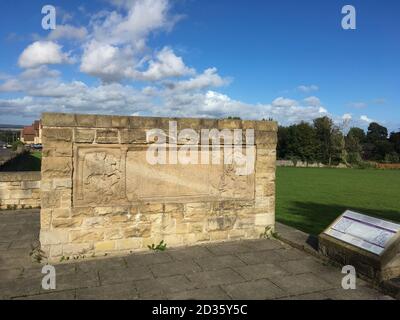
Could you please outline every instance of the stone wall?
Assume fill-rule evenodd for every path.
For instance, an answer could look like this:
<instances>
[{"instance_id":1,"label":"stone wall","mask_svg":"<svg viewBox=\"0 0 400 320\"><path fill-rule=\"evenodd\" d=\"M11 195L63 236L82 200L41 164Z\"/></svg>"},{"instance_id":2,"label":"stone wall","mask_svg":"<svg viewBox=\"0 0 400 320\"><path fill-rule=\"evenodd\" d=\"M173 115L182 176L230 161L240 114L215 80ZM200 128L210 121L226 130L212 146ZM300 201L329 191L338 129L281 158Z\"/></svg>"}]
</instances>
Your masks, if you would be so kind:
<instances>
[{"instance_id":1,"label":"stone wall","mask_svg":"<svg viewBox=\"0 0 400 320\"><path fill-rule=\"evenodd\" d=\"M315 163L310 163L301 161L283 160L277 160L276 162L276 166L281 167L288 167L307 168L335 168L340 169L347 168L346 164L341 163L335 166L323 165L325 164L317 162Z\"/></svg>"},{"instance_id":2,"label":"stone wall","mask_svg":"<svg viewBox=\"0 0 400 320\"><path fill-rule=\"evenodd\" d=\"M0 210L15 209L40 208L40 182L41 176L40 172L0 172Z\"/></svg>"},{"instance_id":3,"label":"stone wall","mask_svg":"<svg viewBox=\"0 0 400 320\"><path fill-rule=\"evenodd\" d=\"M60 114L45 113L42 118L43 128L43 151L41 193L42 199L40 240L42 248L50 260L56 262L65 257L85 255L86 257L146 250L148 245L157 244L162 240L170 247L227 240L259 238L265 231L266 227L274 228L275 216L275 174L277 127L276 122L228 120L153 118L114 116ZM255 150L254 169L251 174L238 174L238 163L228 164L185 164L180 163L151 164L146 157L147 151L158 143L154 137L148 135L148 130L157 128L165 132L168 160L173 159L174 152L195 146L201 159L209 157L207 150L198 148L198 143L179 135L175 141L171 136L171 121L175 121L176 130L190 129L196 133L209 129L237 131L254 129L254 146L244 150ZM229 155L228 149L220 146L224 154ZM193 154L183 150L182 156Z\"/></svg>"}]
</instances>

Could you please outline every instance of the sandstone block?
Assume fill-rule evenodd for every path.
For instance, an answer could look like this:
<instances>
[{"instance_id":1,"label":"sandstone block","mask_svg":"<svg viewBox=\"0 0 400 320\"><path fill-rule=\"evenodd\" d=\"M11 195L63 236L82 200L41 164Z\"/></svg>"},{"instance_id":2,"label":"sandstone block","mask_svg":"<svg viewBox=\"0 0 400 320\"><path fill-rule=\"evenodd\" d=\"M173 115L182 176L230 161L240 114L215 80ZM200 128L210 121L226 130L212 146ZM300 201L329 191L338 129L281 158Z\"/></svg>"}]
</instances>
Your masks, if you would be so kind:
<instances>
[{"instance_id":1,"label":"sandstone block","mask_svg":"<svg viewBox=\"0 0 400 320\"><path fill-rule=\"evenodd\" d=\"M104 231L93 231L81 230L77 230L75 231L71 231L70 234L70 240L71 242L80 243L96 241L102 241L104 238Z\"/></svg>"},{"instance_id":2,"label":"sandstone block","mask_svg":"<svg viewBox=\"0 0 400 320\"><path fill-rule=\"evenodd\" d=\"M100 253L113 251L115 248L115 241L110 241L110 240L108 241L104 241L98 242L94 244L94 248L96 253Z\"/></svg>"},{"instance_id":3,"label":"sandstone block","mask_svg":"<svg viewBox=\"0 0 400 320\"><path fill-rule=\"evenodd\" d=\"M42 132L42 136L44 144L46 144L49 142L61 142L59 141L66 142L72 142L73 132L71 128L43 128Z\"/></svg>"},{"instance_id":4,"label":"sandstone block","mask_svg":"<svg viewBox=\"0 0 400 320\"><path fill-rule=\"evenodd\" d=\"M115 128L128 128L129 126L129 117L123 116L112 116L111 119L111 126Z\"/></svg>"},{"instance_id":5,"label":"sandstone block","mask_svg":"<svg viewBox=\"0 0 400 320\"><path fill-rule=\"evenodd\" d=\"M42 124L44 128L47 127L73 127L76 125L75 116L74 114L56 113L43 113L42 116Z\"/></svg>"},{"instance_id":6,"label":"sandstone block","mask_svg":"<svg viewBox=\"0 0 400 320\"><path fill-rule=\"evenodd\" d=\"M74 141L77 143L93 143L95 138L96 131L92 129L75 129L75 136Z\"/></svg>"},{"instance_id":7,"label":"sandstone block","mask_svg":"<svg viewBox=\"0 0 400 320\"><path fill-rule=\"evenodd\" d=\"M125 239L115 240L115 246L117 250L133 250L140 249L142 246L142 239L128 238L129 239Z\"/></svg>"},{"instance_id":8,"label":"sandstone block","mask_svg":"<svg viewBox=\"0 0 400 320\"><path fill-rule=\"evenodd\" d=\"M41 230L40 235L40 240L41 244L46 245L52 245L63 244L68 243L68 233L67 231L53 230L49 231L45 231Z\"/></svg>"},{"instance_id":9,"label":"sandstone block","mask_svg":"<svg viewBox=\"0 0 400 320\"><path fill-rule=\"evenodd\" d=\"M95 127L96 125L96 115L76 115L76 122L78 127ZM75 137L76 139L76 136Z\"/></svg>"},{"instance_id":10,"label":"sandstone block","mask_svg":"<svg viewBox=\"0 0 400 320\"><path fill-rule=\"evenodd\" d=\"M142 237L147 238L145 237L150 237L151 233L151 225L149 224L139 224L137 225L125 228L122 229L123 237L126 238L138 238Z\"/></svg>"},{"instance_id":11,"label":"sandstone block","mask_svg":"<svg viewBox=\"0 0 400 320\"><path fill-rule=\"evenodd\" d=\"M121 144L125 144L146 143L146 132L145 130L135 129L123 129L125 130L120 130Z\"/></svg>"},{"instance_id":12,"label":"sandstone block","mask_svg":"<svg viewBox=\"0 0 400 320\"><path fill-rule=\"evenodd\" d=\"M44 179L59 178L71 178L72 170L72 159L69 157L44 157L42 160L42 176Z\"/></svg>"},{"instance_id":13,"label":"sandstone block","mask_svg":"<svg viewBox=\"0 0 400 320\"><path fill-rule=\"evenodd\" d=\"M96 118L96 127L101 128L110 128L112 125L112 117L110 116L97 115Z\"/></svg>"},{"instance_id":14,"label":"sandstone block","mask_svg":"<svg viewBox=\"0 0 400 320\"><path fill-rule=\"evenodd\" d=\"M119 138L118 131L116 130L97 130L96 135L96 142L102 144L115 144L119 143Z\"/></svg>"},{"instance_id":15,"label":"sandstone block","mask_svg":"<svg viewBox=\"0 0 400 320\"><path fill-rule=\"evenodd\" d=\"M87 254L94 253L94 247L92 244L88 243L76 243L72 244L70 243L68 244L64 244L63 247L63 255L67 257L69 256Z\"/></svg>"},{"instance_id":16,"label":"sandstone block","mask_svg":"<svg viewBox=\"0 0 400 320\"><path fill-rule=\"evenodd\" d=\"M78 227L82 224L82 220L81 219L73 218L53 218L51 223L52 227L56 229L59 228L64 228L62 229L69 228L74 228Z\"/></svg>"},{"instance_id":17,"label":"sandstone block","mask_svg":"<svg viewBox=\"0 0 400 320\"><path fill-rule=\"evenodd\" d=\"M266 226L273 225L274 223L274 215L272 214L256 214L255 217L255 225L258 226Z\"/></svg>"}]
</instances>

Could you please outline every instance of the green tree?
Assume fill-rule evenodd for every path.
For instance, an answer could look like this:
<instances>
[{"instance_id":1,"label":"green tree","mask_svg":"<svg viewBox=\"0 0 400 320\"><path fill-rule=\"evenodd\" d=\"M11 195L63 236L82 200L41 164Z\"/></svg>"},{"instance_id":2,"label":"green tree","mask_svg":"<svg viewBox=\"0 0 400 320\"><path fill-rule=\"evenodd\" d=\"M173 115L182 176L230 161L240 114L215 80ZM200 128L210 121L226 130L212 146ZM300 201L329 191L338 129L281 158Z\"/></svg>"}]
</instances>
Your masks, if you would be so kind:
<instances>
[{"instance_id":1,"label":"green tree","mask_svg":"<svg viewBox=\"0 0 400 320\"><path fill-rule=\"evenodd\" d=\"M345 139L345 147L347 154L346 160L351 164L356 164L361 162L362 158L362 142L365 141L365 131L360 128L354 127L349 130L349 131Z\"/></svg>"},{"instance_id":2,"label":"green tree","mask_svg":"<svg viewBox=\"0 0 400 320\"><path fill-rule=\"evenodd\" d=\"M288 129L287 142L287 153L290 157L299 159L306 162L314 162L317 158L317 142L315 129L309 124L302 121L300 124L290 126Z\"/></svg>"},{"instance_id":3,"label":"green tree","mask_svg":"<svg viewBox=\"0 0 400 320\"><path fill-rule=\"evenodd\" d=\"M382 126L375 122L371 122L368 128L367 135L367 141L373 143L377 142L375 141L379 141L386 140L388 137L388 132L387 128Z\"/></svg>"},{"instance_id":4,"label":"green tree","mask_svg":"<svg viewBox=\"0 0 400 320\"><path fill-rule=\"evenodd\" d=\"M396 153L400 154L400 132L392 132L390 135L389 141L391 142Z\"/></svg>"},{"instance_id":5,"label":"green tree","mask_svg":"<svg viewBox=\"0 0 400 320\"><path fill-rule=\"evenodd\" d=\"M277 151L277 155L278 159L286 159L287 157L288 150L289 129L288 127L280 126L278 128L278 136Z\"/></svg>"},{"instance_id":6,"label":"green tree","mask_svg":"<svg viewBox=\"0 0 400 320\"><path fill-rule=\"evenodd\" d=\"M314 119L314 126L316 134L318 145L318 159L324 163L331 165L335 162L339 162L344 160L344 150L345 144L343 135L338 127L334 125L333 120L326 116L320 118Z\"/></svg>"},{"instance_id":7,"label":"green tree","mask_svg":"<svg viewBox=\"0 0 400 320\"><path fill-rule=\"evenodd\" d=\"M388 132L387 128L382 126L375 122L373 122L369 125L366 140L366 144L364 147L366 159L381 161L385 159L386 154L394 152L393 146L388 139Z\"/></svg>"}]
</instances>

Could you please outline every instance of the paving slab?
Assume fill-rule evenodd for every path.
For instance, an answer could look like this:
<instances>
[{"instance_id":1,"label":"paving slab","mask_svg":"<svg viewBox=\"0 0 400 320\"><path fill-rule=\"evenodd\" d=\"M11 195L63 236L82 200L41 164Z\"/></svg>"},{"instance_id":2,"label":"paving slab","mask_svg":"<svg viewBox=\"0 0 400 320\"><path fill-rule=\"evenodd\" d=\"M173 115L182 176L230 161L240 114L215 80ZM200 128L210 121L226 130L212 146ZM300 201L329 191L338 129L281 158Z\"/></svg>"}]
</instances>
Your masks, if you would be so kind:
<instances>
[{"instance_id":1,"label":"paving slab","mask_svg":"<svg viewBox=\"0 0 400 320\"><path fill-rule=\"evenodd\" d=\"M164 277L177 275L190 274L203 271L200 266L194 262L190 260L180 261L170 262L159 264L150 265L150 269L155 277Z\"/></svg>"},{"instance_id":2,"label":"paving slab","mask_svg":"<svg viewBox=\"0 0 400 320\"><path fill-rule=\"evenodd\" d=\"M229 300L231 299L224 290L217 286L212 286L214 287L208 288L198 289L180 292L168 294L166 299L173 300Z\"/></svg>"},{"instance_id":3,"label":"paving slab","mask_svg":"<svg viewBox=\"0 0 400 320\"><path fill-rule=\"evenodd\" d=\"M154 279L141 280L135 282L135 286L138 292L140 299L145 298L151 298L158 299L154 297L165 297L169 294L187 291L195 289L194 284L189 281L185 276L179 275L181 276L176 276Z\"/></svg>"},{"instance_id":4,"label":"paving slab","mask_svg":"<svg viewBox=\"0 0 400 320\"><path fill-rule=\"evenodd\" d=\"M94 287L82 289L76 289L76 299L79 300L133 300L138 299L139 295L134 283L128 283L100 286L102 287Z\"/></svg>"},{"instance_id":5,"label":"paving slab","mask_svg":"<svg viewBox=\"0 0 400 320\"><path fill-rule=\"evenodd\" d=\"M196 288L201 288L220 285L227 284L231 284L239 282L244 282L245 278L238 273L233 270L229 268L224 269L211 271L198 272L186 275L189 280L193 283Z\"/></svg>"},{"instance_id":6,"label":"paving slab","mask_svg":"<svg viewBox=\"0 0 400 320\"><path fill-rule=\"evenodd\" d=\"M195 262L200 265L203 270L214 270L223 269L229 267L233 267L244 266L245 264L242 260L237 257L233 255L227 255L223 256L216 256L197 259L195 259Z\"/></svg>"},{"instance_id":7,"label":"paving slab","mask_svg":"<svg viewBox=\"0 0 400 320\"><path fill-rule=\"evenodd\" d=\"M265 264L248 265L241 267L235 267L234 270L238 272L244 279L249 280L254 280L268 278L273 278L279 276L285 276L291 274L281 267L276 265L272 263L267 263Z\"/></svg>"},{"instance_id":8,"label":"paving slab","mask_svg":"<svg viewBox=\"0 0 400 320\"><path fill-rule=\"evenodd\" d=\"M123 283L129 281L148 279L152 278L151 272L149 268L144 266L140 266L142 267L128 268L118 269L102 270L98 271L100 281L101 285L108 285L112 284Z\"/></svg>"},{"instance_id":9,"label":"paving slab","mask_svg":"<svg viewBox=\"0 0 400 320\"><path fill-rule=\"evenodd\" d=\"M278 253L278 250L265 250L261 251L253 251L241 253L236 254L240 259L242 261L246 264L250 265L255 264L259 264L272 263L276 262L285 261L285 257Z\"/></svg>"},{"instance_id":10,"label":"paving slab","mask_svg":"<svg viewBox=\"0 0 400 320\"><path fill-rule=\"evenodd\" d=\"M276 277L271 280L274 284L286 291L290 295L300 295L322 291L330 289L335 286L331 284L311 273L304 273L306 274L295 275L291 275L283 277Z\"/></svg>"},{"instance_id":11,"label":"paving slab","mask_svg":"<svg viewBox=\"0 0 400 320\"><path fill-rule=\"evenodd\" d=\"M250 281L237 284L228 285L222 287L232 299L249 300L260 300L275 299L283 297L288 294L283 290L270 281L266 279L262 279L260 280Z\"/></svg>"},{"instance_id":12,"label":"paving slab","mask_svg":"<svg viewBox=\"0 0 400 320\"><path fill-rule=\"evenodd\" d=\"M62 300L83 299L122 299L192 299L196 300L213 299L219 300L236 299L301 299L314 300L337 299L391 299L365 281L357 278L357 289L349 291L341 288L341 269L327 264L314 256L295 248L304 248L308 245L291 246L284 242L274 239L263 239L220 243L173 249L169 248L164 252L153 252L134 254L123 257L106 257L99 259L84 259L56 265L56 290L45 290L40 286L43 277L41 264L32 262L29 254L32 246L38 239L40 217L38 210L29 210L4 213L0 213L0 299ZM284 227L282 234L289 234L292 241L308 241L306 236L289 227Z\"/></svg>"}]
</instances>

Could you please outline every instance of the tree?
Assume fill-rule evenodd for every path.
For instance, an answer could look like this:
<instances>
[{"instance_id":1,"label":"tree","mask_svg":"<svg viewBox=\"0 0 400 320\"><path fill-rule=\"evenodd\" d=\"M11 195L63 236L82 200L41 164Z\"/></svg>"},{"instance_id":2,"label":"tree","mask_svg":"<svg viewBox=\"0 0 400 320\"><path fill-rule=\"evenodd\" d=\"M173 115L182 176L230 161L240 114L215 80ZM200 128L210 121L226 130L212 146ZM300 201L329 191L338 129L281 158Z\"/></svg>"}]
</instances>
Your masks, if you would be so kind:
<instances>
[{"instance_id":1,"label":"tree","mask_svg":"<svg viewBox=\"0 0 400 320\"><path fill-rule=\"evenodd\" d=\"M287 155L297 158L305 162L314 162L317 158L317 142L315 130L310 124L303 122L299 124L290 126L288 129L287 142Z\"/></svg>"},{"instance_id":2,"label":"tree","mask_svg":"<svg viewBox=\"0 0 400 320\"><path fill-rule=\"evenodd\" d=\"M314 125L316 132L316 136L318 143L318 158L324 163L330 165L334 162L339 162L343 159L344 143L344 139L343 135L338 127L334 125L333 120L325 116L314 120Z\"/></svg>"},{"instance_id":3,"label":"tree","mask_svg":"<svg viewBox=\"0 0 400 320\"><path fill-rule=\"evenodd\" d=\"M359 143L361 143L365 142L366 135L364 130L360 128L356 127L351 127L349 131L347 135L347 136L351 136L357 139Z\"/></svg>"},{"instance_id":4,"label":"tree","mask_svg":"<svg viewBox=\"0 0 400 320\"><path fill-rule=\"evenodd\" d=\"M288 146L288 142L289 136L288 138L289 133L289 129L288 127L280 126L278 128L278 138L277 151L277 155L278 159L286 159L287 157L288 149L287 151Z\"/></svg>"},{"instance_id":5,"label":"tree","mask_svg":"<svg viewBox=\"0 0 400 320\"><path fill-rule=\"evenodd\" d=\"M400 154L400 132L392 132L390 135L389 141L391 142L396 153Z\"/></svg>"},{"instance_id":6,"label":"tree","mask_svg":"<svg viewBox=\"0 0 400 320\"><path fill-rule=\"evenodd\" d=\"M347 154L346 160L351 164L355 164L361 162L362 158L362 142L365 141L365 132L360 128L354 127L349 130L349 131L345 139L345 147Z\"/></svg>"},{"instance_id":7,"label":"tree","mask_svg":"<svg viewBox=\"0 0 400 320\"><path fill-rule=\"evenodd\" d=\"M392 144L388 140L388 132L387 128L382 126L375 122L373 122L369 125L366 138L365 153L367 159L381 161L385 159L386 154L394 152Z\"/></svg>"},{"instance_id":8,"label":"tree","mask_svg":"<svg viewBox=\"0 0 400 320\"><path fill-rule=\"evenodd\" d=\"M382 126L375 122L371 122L368 128L367 137L367 141L373 143L377 142L375 141L379 141L386 140L388 137L388 132L387 128Z\"/></svg>"}]
</instances>

